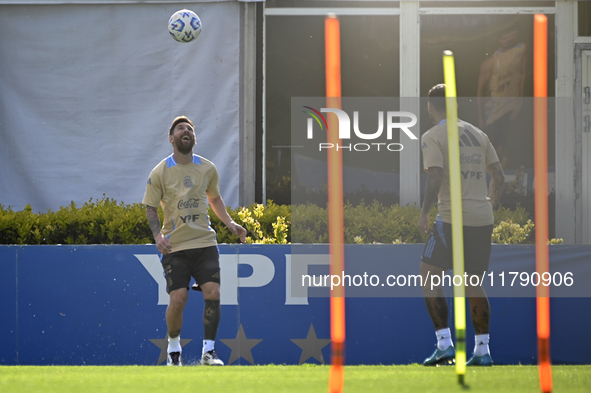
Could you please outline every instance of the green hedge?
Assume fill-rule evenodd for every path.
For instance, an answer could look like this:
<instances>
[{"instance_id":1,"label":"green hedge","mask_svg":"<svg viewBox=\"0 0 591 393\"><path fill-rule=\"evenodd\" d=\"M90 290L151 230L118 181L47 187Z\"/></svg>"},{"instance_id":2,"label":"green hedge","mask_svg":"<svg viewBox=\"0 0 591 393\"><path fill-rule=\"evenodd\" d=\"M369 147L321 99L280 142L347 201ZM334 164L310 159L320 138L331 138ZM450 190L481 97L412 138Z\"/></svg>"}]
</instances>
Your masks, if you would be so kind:
<instances>
[{"instance_id":1,"label":"green hedge","mask_svg":"<svg viewBox=\"0 0 591 393\"><path fill-rule=\"evenodd\" d=\"M90 200L79 207L73 202L53 213L50 209L47 213L33 213L30 205L26 206L24 210L15 212L10 208L5 208L0 204L0 244L140 244L153 243L153 239L147 223L145 207L140 204L125 205L108 198L104 198L96 201Z\"/></svg>"},{"instance_id":2,"label":"green hedge","mask_svg":"<svg viewBox=\"0 0 591 393\"><path fill-rule=\"evenodd\" d=\"M73 202L55 212L33 213L29 204L20 212L0 205L0 244L141 244L154 243L147 223L144 205L119 203L112 199L104 197L97 201L90 200L79 207ZM265 207L255 204L247 208L227 209L233 220L249 229L249 243L328 243L328 209L312 205L277 205L269 200ZM420 210L417 206L386 206L375 202L370 204L361 203L355 206L348 204L344 206L344 230L345 242L349 244L374 243L423 243L427 236L421 233L416 226ZM533 226L525 209L518 207L512 210L501 207L495 211L495 231L493 235L493 242L519 244L534 243ZM218 243L239 243L237 239L209 208L211 224L216 231ZM436 207L430 213L431 220L435 220L436 212ZM553 239L552 244L559 244L561 239ZM163 212L159 209L161 220Z\"/></svg>"}]
</instances>

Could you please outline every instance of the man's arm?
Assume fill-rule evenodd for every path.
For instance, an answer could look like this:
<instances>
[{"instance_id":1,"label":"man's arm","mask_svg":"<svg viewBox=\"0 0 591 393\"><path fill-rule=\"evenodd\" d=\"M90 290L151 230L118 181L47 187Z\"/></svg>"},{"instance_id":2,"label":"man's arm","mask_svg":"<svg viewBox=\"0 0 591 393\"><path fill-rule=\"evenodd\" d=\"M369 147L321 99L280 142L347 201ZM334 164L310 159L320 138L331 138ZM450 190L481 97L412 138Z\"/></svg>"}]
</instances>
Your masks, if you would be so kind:
<instances>
[{"instance_id":1,"label":"man's arm","mask_svg":"<svg viewBox=\"0 0 591 393\"><path fill-rule=\"evenodd\" d=\"M505 178L503 170L501 165L498 161L494 163L489 165L485 168L491 177L491 181L489 191L489 197L491 205L495 207L499 204L502 193L504 189L505 183Z\"/></svg>"},{"instance_id":2,"label":"man's arm","mask_svg":"<svg viewBox=\"0 0 591 393\"><path fill-rule=\"evenodd\" d=\"M239 237L241 242L244 243L246 236L246 230L241 226L235 223L227 213L226 206L221 196L215 197L208 197L209 202L214 212L233 234Z\"/></svg>"},{"instance_id":3,"label":"man's arm","mask_svg":"<svg viewBox=\"0 0 591 393\"><path fill-rule=\"evenodd\" d=\"M169 253L172 248L170 243L168 239L161 234L160 227L160 220L158 215L157 208L150 206L146 206L147 219L149 226L154 238L158 251L165 255Z\"/></svg>"},{"instance_id":4,"label":"man's arm","mask_svg":"<svg viewBox=\"0 0 591 393\"><path fill-rule=\"evenodd\" d=\"M424 233L428 232L429 220L428 213L437 201L438 195L442 182L444 174L443 172L443 168L439 167L429 167L427 170L428 175L422 208L417 225Z\"/></svg>"},{"instance_id":5,"label":"man's arm","mask_svg":"<svg viewBox=\"0 0 591 393\"><path fill-rule=\"evenodd\" d=\"M519 114L521 110L523 102L524 89L526 80L527 72L527 58L526 54L527 50L527 46L525 44L521 44L525 47L523 51L520 67L521 77L520 81L519 96L519 100L514 109L512 113L510 118L510 122L513 123Z\"/></svg>"},{"instance_id":6,"label":"man's arm","mask_svg":"<svg viewBox=\"0 0 591 393\"><path fill-rule=\"evenodd\" d=\"M492 74L492 65L493 67L492 57L482 62L480 69L477 92L477 104L479 119L479 126L481 130L485 130L484 101L483 97L485 90L486 86L489 81Z\"/></svg>"}]
</instances>

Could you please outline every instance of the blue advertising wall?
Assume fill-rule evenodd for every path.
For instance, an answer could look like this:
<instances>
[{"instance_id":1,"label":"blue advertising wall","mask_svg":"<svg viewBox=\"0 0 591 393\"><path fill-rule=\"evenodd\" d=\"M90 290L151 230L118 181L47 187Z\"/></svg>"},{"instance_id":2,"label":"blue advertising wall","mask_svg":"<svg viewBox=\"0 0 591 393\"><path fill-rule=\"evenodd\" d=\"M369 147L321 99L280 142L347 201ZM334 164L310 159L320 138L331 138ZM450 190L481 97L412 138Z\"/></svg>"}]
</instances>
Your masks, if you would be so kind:
<instances>
[{"instance_id":1,"label":"blue advertising wall","mask_svg":"<svg viewBox=\"0 0 591 393\"><path fill-rule=\"evenodd\" d=\"M163 365L166 346L166 327L164 315L167 299L158 254L154 245L95 245L91 246L0 246L0 365ZM216 343L216 352L225 363L234 365L324 363L330 360L329 299L325 297L312 297L315 289L308 289L308 296L296 297L289 290L293 268L291 246L219 245L222 276L222 317ZM417 297L351 297L346 302L347 339L346 346L346 364L405 364L422 362L434 350L435 334L419 290ZM537 351L535 309L535 298L491 297L491 353L496 364L535 364ZM582 348L591 348L591 337L586 328L591 325L591 299L587 297L551 299L551 351L553 363L582 364L590 362ZM346 248L346 257L374 261L384 261L404 273L417 274L423 245L394 245L360 246L351 245ZM184 315L182 335L184 363L197 363L201 354L203 300L200 292L191 291ZM583 246L551 246L551 267L561 263L577 273L577 280L587 280L591 248ZM534 249L530 246L494 246L490 269L509 263L515 266L533 263ZM300 254L327 254L328 245L303 246ZM473 333L468 315L468 350L473 348ZM324 267L310 267L309 271L328 272Z\"/></svg>"}]
</instances>

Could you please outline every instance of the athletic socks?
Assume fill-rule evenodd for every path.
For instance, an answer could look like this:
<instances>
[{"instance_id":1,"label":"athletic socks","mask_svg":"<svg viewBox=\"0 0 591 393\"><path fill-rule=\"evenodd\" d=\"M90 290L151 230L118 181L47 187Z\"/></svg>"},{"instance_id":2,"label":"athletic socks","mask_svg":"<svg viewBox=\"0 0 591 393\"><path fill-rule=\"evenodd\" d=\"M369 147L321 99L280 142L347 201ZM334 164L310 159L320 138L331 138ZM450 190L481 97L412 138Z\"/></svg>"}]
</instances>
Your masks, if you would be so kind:
<instances>
[{"instance_id":1,"label":"athletic socks","mask_svg":"<svg viewBox=\"0 0 591 393\"><path fill-rule=\"evenodd\" d=\"M484 356L485 354L489 354L489 334L481 334L479 335L475 335L475 343L474 354L477 356Z\"/></svg>"},{"instance_id":2,"label":"athletic socks","mask_svg":"<svg viewBox=\"0 0 591 393\"><path fill-rule=\"evenodd\" d=\"M203 344L202 355L206 353L207 352L214 350L214 345L215 341L213 340L203 340Z\"/></svg>"},{"instance_id":3,"label":"athletic socks","mask_svg":"<svg viewBox=\"0 0 591 393\"><path fill-rule=\"evenodd\" d=\"M179 337L173 338L168 337L168 353L175 352L182 352L181 346L180 343L180 335ZM203 340L203 345L202 354L206 354L204 353L214 350L214 346L215 342L214 340Z\"/></svg>"},{"instance_id":4,"label":"athletic socks","mask_svg":"<svg viewBox=\"0 0 591 393\"><path fill-rule=\"evenodd\" d=\"M182 352L182 351L180 343L180 336L175 337L177 338L172 338L168 337L168 353L177 352Z\"/></svg>"},{"instance_id":5,"label":"athletic socks","mask_svg":"<svg viewBox=\"0 0 591 393\"><path fill-rule=\"evenodd\" d=\"M475 341L474 354L477 356L483 356L490 353L489 348L489 342L490 338L489 334L481 334L479 335L475 335ZM451 332L449 328L444 328L436 331L437 342L437 346L439 350L444 350L453 345L451 337Z\"/></svg>"},{"instance_id":6,"label":"athletic socks","mask_svg":"<svg viewBox=\"0 0 591 393\"><path fill-rule=\"evenodd\" d=\"M445 350L449 347L454 345L453 344L451 337L451 332L449 328L444 328L437 331L436 332L437 342L437 346L439 350Z\"/></svg>"}]
</instances>

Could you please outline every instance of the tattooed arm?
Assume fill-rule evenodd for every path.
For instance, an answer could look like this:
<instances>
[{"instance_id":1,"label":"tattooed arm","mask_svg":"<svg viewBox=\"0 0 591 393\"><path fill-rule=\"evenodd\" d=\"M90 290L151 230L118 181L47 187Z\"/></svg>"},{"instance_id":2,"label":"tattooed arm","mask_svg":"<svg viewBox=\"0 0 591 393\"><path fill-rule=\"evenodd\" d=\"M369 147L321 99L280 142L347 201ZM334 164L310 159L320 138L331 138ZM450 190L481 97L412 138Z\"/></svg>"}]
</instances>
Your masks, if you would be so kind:
<instances>
[{"instance_id":1,"label":"tattooed arm","mask_svg":"<svg viewBox=\"0 0 591 393\"><path fill-rule=\"evenodd\" d=\"M209 203L213 211L228 228L234 235L238 236L241 242L244 243L246 237L247 231L241 226L233 221L227 212L225 203L220 195L216 197L208 197Z\"/></svg>"},{"instance_id":2,"label":"tattooed arm","mask_svg":"<svg viewBox=\"0 0 591 393\"><path fill-rule=\"evenodd\" d=\"M160 220L157 212L157 208L150 206L146 206L147 219L149 226L154 238L158 251L165 255L171 252L171 245L168 239L161 234L160 229Z\"/></svg>"},{"instance_id":3,"label":"tattooed arm","mask_svg":"<svg viewBox=\"0 0 591 393\"><path fill-rule=\"evenodd\" d=\"M491 206L495 207L499 204L502 193L504 189L505 182L505 178L503 170L501 165L499 162L495 162L495 163L488 165L486 169L491 177L491 181L489 191L489 195Z\"/></svg>"},{"instance_id":4,"label":"tattooed arm","mask_svg":"<svg viewBox=\"0 0 591 393\"><path fill-rule=\"evenodd\" d=\"M433 205L437 202L438 195L443 178L443 168L434 166L427 169L428 176L422 208L417 225L422 232L427 233L428 231L429 219L428 214Z\"/></svg>"}]
</instances>

